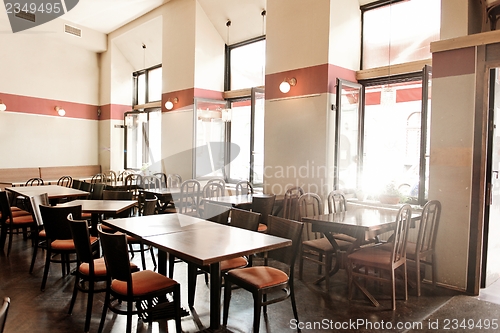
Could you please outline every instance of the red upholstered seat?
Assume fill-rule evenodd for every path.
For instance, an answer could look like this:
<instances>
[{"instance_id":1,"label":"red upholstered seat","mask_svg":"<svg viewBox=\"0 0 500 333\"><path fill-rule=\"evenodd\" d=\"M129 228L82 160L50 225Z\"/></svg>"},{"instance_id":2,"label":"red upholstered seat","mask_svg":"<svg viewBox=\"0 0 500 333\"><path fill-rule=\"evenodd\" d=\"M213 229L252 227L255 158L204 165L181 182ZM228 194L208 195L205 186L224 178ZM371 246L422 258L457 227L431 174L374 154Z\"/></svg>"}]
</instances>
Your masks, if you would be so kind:
<instances>
[{"instance_id":1,"label":"red upholstered seat","mask_svg":"<svg viewBox=\"0 0 500 333\"><path fill-rule=\"evenodd\" d=\"M266 266L257 266L253 267L249 267L235 270L228 271L228 275L235 277L256 288L260 289L279 284L282 284L287 282L289 278L287 274L280 270L272 267Z\"/></svg>"},{"instance_id":2,"label":"red upholstered seat","mask_svg":"<svg viewBox=\"0 0 500 333\"><path fill-rule=\"evenodd\" d=\"M141 271L132 273L132 287L133 296L142 296L163 289L169 288L177 284L177 282L165 276L150 270ZM127 295L127 281L113 280L111 285L111 289L116 292L125 296Z\"/></svg>"},{"instance_id":3,"label":"red upholstered seat","mask_svg":"<svg viewBox=\"0 0 500 333\"><path fill-rule=\"evenodd\" d=\"M246 258L242 257L238 257L238 258L229 259L227 260L221 261L220 266L221 271L226 271L237 268L241 268L247 266L248 262Z\"/></svg>"}]
</instances>

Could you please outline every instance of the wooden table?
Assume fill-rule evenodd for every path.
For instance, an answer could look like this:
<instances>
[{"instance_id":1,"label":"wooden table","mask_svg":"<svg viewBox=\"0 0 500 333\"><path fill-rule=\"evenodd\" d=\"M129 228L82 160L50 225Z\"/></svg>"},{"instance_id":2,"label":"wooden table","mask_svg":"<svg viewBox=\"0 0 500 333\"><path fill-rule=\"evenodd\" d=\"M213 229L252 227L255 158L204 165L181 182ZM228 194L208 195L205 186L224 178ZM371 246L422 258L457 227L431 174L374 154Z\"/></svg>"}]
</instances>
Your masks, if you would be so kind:
<instances>
[{"instance_id":1,"label":"wooden table","mask_svg":"<svg viewBox=\"0 0 500 333\"><path fill-rule=\"evenodd\" d=\"M82 205L82 213L91 213L91 235L97 235L97 225L99 221L99 214L118 214L137 205L137 200L74 200L69 202L58 204L58 206L71 206Z\"/></svg>"},{"instance_id":2,"label":"wooden table","mask_svg":"<svg viewBox=\"0 0 500 333\"><path fill-rule=\"evenodd\" d=\"M166 253L170 253L194 266L210 266L210 329L218 329L220 325L220 303L221 299L220 288L221 275L220 266L220 261L237 257L284 247L292 245L290 240L219 224L181 214L165 214L124 219L103 220L104 224L134 236L142 238L144 243L158 248L158 271L166 275ZM194 299L194 290L190 290L188 298L191 306ZM192 285L188 280L188 286Z\"/></svg>"},{"instance_id":3,"label":"wooden table","mask_svg":"<svg viewBox=\"0 0 500 333\"><path fill-rule=\"evenodd\" d=\"M207 202L218 204L220 205L232 207L243 204L251 204L254 196L259 196L259 194L248 194L246 195L235 195L218 197L210 198L204 198L203 200Z\"/></svg>"},{"instance_id":4,"label":"wooden table","mask_svg":"<svg viewBox=\"0 0 500 333\"><path fill-rule=\"evenodd\" d=\"M42 185L40 186L31 186L9 187L4 188L8 191L20 196L29 197L42 194L47 192L49 199L71 198L86 197L91 193L84 191L75 189L57 185Z\"/></svg>"}]
</instances>

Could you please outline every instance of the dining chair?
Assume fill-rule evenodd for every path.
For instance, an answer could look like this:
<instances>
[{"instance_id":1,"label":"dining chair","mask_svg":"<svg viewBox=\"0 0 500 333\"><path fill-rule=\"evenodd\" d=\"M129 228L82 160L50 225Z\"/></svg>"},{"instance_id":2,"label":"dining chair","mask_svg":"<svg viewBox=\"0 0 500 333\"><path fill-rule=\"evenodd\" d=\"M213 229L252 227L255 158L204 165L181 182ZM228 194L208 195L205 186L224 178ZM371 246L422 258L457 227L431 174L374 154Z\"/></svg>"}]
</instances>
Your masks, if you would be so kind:
<instances>
[{"instance_id":1,"label":"dining chair","mask_svg":"<svg viewBox=\"0 0 500 333\"><path fill-rule=\"evenodd\" d=\"M229 224L229 216L231 211L230 207L217 204L216 203L206 202L204 207L203 216L204 219L213 222L226 225Z\"/></svg>"},{"instance_id":2,"label":"dining chair","mask_svg":"<svg viewBox=\"0 0 500 333\"><path fill-rule=\"evenodd\" d=\"M44 229L42 216L41 215L39 206L42 205L49 206L49 201L47 193L43 193L43 194L31 196L30 199L32 210L32 215L35 222L36 222L37 228L32 230L31 234L32 238L33 246L32 258L29 271L30 275L33 271L36 259L37 253L39 248L46 249L46 233Z\"/></svg>"},{"instance_id":3,"label":"dining chair","mask_svg":"<svg viewBox=\"0 0 500 333\"><path fill-rule=\"evenodd\" d=\"M272 214L275 202L276 195L272 195L265 195L253 196L252 198L251 211L256 212L261 214L261 219L259 223L258 230L260 232L267 232L268 217Z\"/></svg>"},{"instance_id":4,"label":"dining chair","mask_svg":"<svg viewBox=\"0 0 500 333\"><path fill-rule=\"evenodd\" d=\"M222 186L224 195L225 195L225 192L226 184L224 180L224 179L216 177L217 178L212 178L207 181L206 185L214 183L219 184Z\"/></svg>"},{"instance_id":5,"label":"dining chair","mask_svg":"<svg viewBox=\"0 0 500 333\"><path fill-rule=\"evenodd\" d=\"M219 198L225 196L225 191L223 186L218 182L208 182L203 188L199 205L198 206L199 215L202 216L205 214L203 212L206 201L205 199L210 198Z\"/></svg>"},{"instance_id":6,"label":"dining chair","mask_svg":"<svg viewBox=\"0 0 500 333\"><path fill-rule=\"evenodd\" d=\"M177 333L182 333L181 322L180 286L176 281L158 273L148 270L132 272L128 252L126 235L118 233L114 234L105 233L98 227L107 273L107 283L106 294L100 323L98 332L101 333L103 330L107 312L108 309L117 314L125 314L127 317L126 332L131 333L132 323L132 315L137 314L143 321L151 323L155 319L152 313L156 308L168 307L170 304L173 313L172 317L162 319L175 319ZM172 294L172 302L168 303L167 299L167 294ZM122 302L126 302L125 310Z\"/></svg>"},{"instance_id":7,"label":"dining chair","mask_svg":"<svg viewBox=\"0 0 500 333\"><path fill-rule=\"evenodd\" d=\"M106 183L107 178L106 174L102 173L98 173L94 175L93 175L91 179L91 183L93 184L98 183Z\"/></svg>"},{"instance_id":8,"label":"dining chair","mask_svg":"<svg viewBox=\"0 0 500 333\"><path fill-rule=\"evenodd\" d=\"M416 267L417 295L421 297L421 273L420 269L422 264L430 265L432 269L432 283L435 288L437 277L436 266L436 254L435 249L437 233L441 212L441 203L437 200L430 200L424 205L420 222L417 239L416 243L407 241L406 252L407 261L414 263Z\"/></svg>"},{"instance_id":9,"label":"dining chair","mask_svg":"<svg viewBox=\"0 0 500 333\"><path fill-rule=\"evenodd\" d=\"M248 181L246 180L242 180L238 182L237 183L235 187L235 194L238 195L242 195L253 194L254 192L252 184Z\"/></svg>"},{"instance_id":10,"label":"dining chair","mask_svg":"<svg viewBox=\"0 0 500 333\"><path fill-rule=\"evenodd\" d=\"M104 183L96 183L92 184L92 189L89 198L91 200L102 200L103 198L103 191L105 190L106 186L106 184Z\"/></svg>"},{"instance_id":11,"label":"dining chair","mask_svg":"<svg viewBox=\"0 0 500 333\"><path fill-rule=\"evenodd\" d=\"M142 188L142 175L138 174L130 174L125 177L124 183L125 181L125 190L130 191L133 193L133 197L134 199L138 199L139 193L139 189Z\"/></svg>"},{"instance_id":12,"label":"dining chair","mask_svg":"<svg viewBox=\"0 0 500 333\"><path fill-rule=\"evenodd\" d=\"M143 176L142 179L142 188L145 189L161 189L162 187L162 183L161 179L157 176L150 175L152 176Z\"/></svg>"},{"instance_id":13,"label":"dining chair","mask_svg":"<svg viewBox=\"0 0 500 333\"><path fill-rule=\"evenodd\" d=\"M26 181L25 186L39 186L44 185L44 182L42 178L34 177L35 178L30 178L30 179Z\"/></svg>"},{"instance_id":14,"label":"dining chair","mask_svg":"<svg viewBox=\"0 0 500 333\"><path fill-rule=\"evenodd\" d=\"M299 216L298 215L298 198L305 193L301 187L289 187L285 193L283 203L283 208L282 217L287 219L298 220Z\"/></svg>"},{"instance_id":15,"label":"dining chair","mask_svg":"<svg viewBox=\"0 0 500 333\"><path fill-rule=\"evenodd\" d=\"M27 229L33 230L37 229L36 223L33 219L33 217L30 213L26 214L22 211L17 211L17 213L13 213L10 205L10 201L6 191L0 191L0 208L1 214L0 218L1 232L0 237L1 241L0 244L4 244L8 235L8 244L7 255L9 257L12 246L12 242L13 238L14 230L22 229L24 234L26 234Z\"/></svg>"},{"instance_id":16,"label":"dining chair","mask_svg":"<svg viewBox=\"0 0 500 333\"><path fill-rule=\"evenodd\" d=\"M333 257L341 253L335 249L330 241L319 233L313 233L311 223L305 223L302 243L299 260L299 279L303 280L303 274L304 260L311 261L318 265L318 269L317 274L322 275L320 279L314 283L324 280L326 289L329 293L330 290L329 275L332 268ZM322 215L324 211L322 200L316 193L305 193L299 197L298 203L299 219L301 222L303 218L313 216ZM339 246L340 250L346 251L353 244L338 239L337 243ZM339 257L335 260L341 260Z\"/></svg>"},{"instance_id":17,"label":"dining chair","mask_svg":"<svg viewBox=\"0 0 500 333\"><path fill-rule=\"evenodd\" d=\"M160 179L161 188L163 188L167 187L167 175L165 173L161 172L157 172L152 175Z\"/></svg>"},{"instance_id":18,"label":"dining chair","mask_svg":"<svg viewBox=\"0 0 500 333\"><path fill-rule=\"evenodd\" d=\"M14 206L16 206L20 207L24 210L29 210L29 198L21 195L19 195L15 198L15 202ZM34 177L29 179L25 182L24 186L43 186L44 182L42 178L36 177Z\"/></svg>"},{"instance_id":19,"label":"dining chair","mask_svg":"<svg viewBox=\"0 0 500 333\"><path fill-rule=\"evenodd\" d=\"M391 285L392 310L396 310L396 270L401 267L404 283L405 300L408 299L406 249L408 232L412 213L410 205L406 204L399 209L395 223L396 223L391 243L391 250L384 249L384 246L372 246L362 247L347 255L347 263L349 286L349 300L352 300L353 288L353 284L356 284L375 305L376 303L375 299L367 293L367 290L356 281L356 278L366 279L370 279L381 282L389 282ZM378 274L370 274L369 269L373 269ZM384 277L382 272L389 272L389 277ZM362 273L361 269L365 270Z\"/></svg>"},{"instance_id":20,"label":"dining chair","mask_svg":"<svg viewBox=\"0 0 500 333\"><path fill-rule=\"evenodd\" d=\"M77 179L73 179L72 182L71 188L76 189L81 189L81 185L82 181Z\"/></svg>"},{"instance_id":21,"label":"dining chair","mask_svg":"<svg viewBox=\"0 0 500 333\"><path fill-rule=\"evenodd\" d=\"M84 332L89 332L91 318L94 293L106 292L105 287L96 286L96 282L107 282L107 272L103 257L100 257L99 242L96 237L91 237L90 235L88 222L85 220L74 220L71 214L67 217L77 256L77 268L75 271L75 279L72 296L69 307L68 314L72 314L75 302L79 291L87 294L87 305ZM137 271L138 267L131 263L131 270Z\"/></svg>"},{"instance_id":22,"label":"dining chair","mask_svg":"<svg viewBox=\"0 0 500 333\"><path fill-rule=\"evenodd\" d=\"M181 185L181 191L179 201L176 201L176 209L178 213L199 217L198 209L200 201L200 192L201 185L197 180L191 179L189 180L185 180Z\"/></svg>"},{"instance_id":23,"label":"dining chair","mask_svg":"<svg viewBox=\"0 0 500 333\"><path fill-rule=\"evenodd\" d=\"M11 301L9 297L4 297L3 303L1 307L0 308L0 333L3 333L5 328L6 321Z\"/></svg>"},{"instance_id":24,"label":"dining chair","mask_svg":"<svg viewBox=\"0 0 500 333\"><path fill-rule=\"evenodd\" d=\"M170 188L177 188L181 186L182 182L182 178L180 175L176 174L168 174L167 177L167 187Z\"/></svg>"},{"instance_id":25,"label":"dining chair","mask_svg":"<svg viewBox=\"0 0 500 333\"><path fill-rule=\"evenodd\" d=\"M298 322L298 317L295 298L294 287L294 268L295 260L298 250L303 227L303 223L273 216L269 216L268 234L279 237L290 239L293 243L290 247L268 251L264 266L254 266L229 270L224 276L225 285L224 292L223 325L227 327L228 315L233 283L238 286L252 293L254 301L253 333L258 333L260 328L261 307L264 307L264 314L267 315L267 306L284 300L290 297L295 320ZM269 259L273 259L284 264L289 267L288 274L284 271L267 265ZM267 295L276 290L284 290L286 294L268 299Z\"/></svg>"},{"instance_id":26,"label":"dining chair","mask_svg":"<svg viewBox=\"0 0 500 333\"><path fill-rule=\"evenodd\" d=\"M230 213L230 221L229 226L241 228L252 231L258 231L259 223L261 219L261 213L249 211L236 208L231 208Z\"/></svg>"},{"instance_id":27,"label":"dining chair","mask_svg":"<svg viewBox=\"0 0 500 333\"><path fill-rule=\"evenodd\" d=\"M329 193L327 197L327 201L328 213L331 214L347 211L347 206L345 196L343 192L339 190L334 190ZM334 233L333 237L340 240L353 243L357 240L353 237L346 234L338 233Z\"/></svg>"},{"instance_id":28,"label":"dining chair","mask_svg":"<svg viewBox=\"0 0 500 333\"><path fill-rule=\"evenodd\" d=\"M115 184L117 183L117 179L118 177L116 172L112 170L109 170L105 175L106 183Z\"/></svg>"},{"instance_id":29,"label":"dining chair","mask_svg":"<svg viewBox=\"0 0 500 333\"><path fill-rule=\"evenodd\" d=\"M71 176L63 176L59 178L57 182L57 185L67 187L72 187L72 184L73 180Z\"/></svg>"},{"instance_id":30,"label":"dining chair","mask_svg":"<svg viewBox=\"0 0 500 333\"><path fill-rule=\"evenodd\" d=\"M81 181L80 186L80 188L79 189L86 192L92 192L92 184L88 182L84 181Z\"/></svg>"},{"instance_id":31,"label":"dining chair","mask_svg":"<svg viewBox=\"0 0 500 333\"><path fill-rule=\"evenodd\" d=\"M70 254L76 254L76 250L67 218L70 213L76 219L80 220L82 207L81 205L69 206L50 206L40 205L39 207L41 216L43 221L46 234L46 254L44 270L41 287L44 292L51 262L56 262L61 263L62 271L62 275L64 276L70 272ZM60 260L55 258L56 254L60 255ZM92 242L96 242L97 238L94 237Z\"/></svg>"}]
</instances>

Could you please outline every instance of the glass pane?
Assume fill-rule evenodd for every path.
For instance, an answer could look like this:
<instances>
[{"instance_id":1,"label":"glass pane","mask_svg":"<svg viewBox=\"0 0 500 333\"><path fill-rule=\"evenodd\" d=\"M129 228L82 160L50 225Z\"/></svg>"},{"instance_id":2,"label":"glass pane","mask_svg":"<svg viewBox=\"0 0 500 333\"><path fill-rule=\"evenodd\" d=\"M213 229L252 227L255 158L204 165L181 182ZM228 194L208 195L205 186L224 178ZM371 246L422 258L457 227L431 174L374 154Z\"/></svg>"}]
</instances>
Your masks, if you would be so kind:
<instances>
[{"instance_id":1,"label":"glass pane","mask_svg":"<svg viewBox=\"0 0 500 333\"><path fill-rule=\"evenodd\" d=\"M143 149L142 142L142 129L143 129L139 114L128 114L125 118L126 129L127 133L126 150L126 168L136 169L140 169L142 166L142 153Z\"/></svg>"},{"instance_id":2,"label":"glass pane","mask_svg":"<svg viewBox=\"0 0 500 333\"><path fill-rule=\"evenodd\" d=\"M365 11L363 15L363 69L399 64L407 62L431 58L430 49L430 42L439 40L441 4L441 0L420 0L416 1L404 1L371 10Z\"/></svg>"},{"instance_id":3,"label":"glass pane","mask_svg":"<svg viewBox=\"0 0 500 333\"><path fill-rule=\"evenodd\" d=\"M350 189L358 189L358 168L359 124L359 99L360 89L357 87L350 87L346 84L342 84L340 104L340 116L336 119L340 122L337 124L338 134L338 150L337 155L338 181L338 188L343 190Z\"/></svg>"},{"instance_id":4,"label":"glass pane","mask_svg":"<svg viewBox=\"0 0 500 333\"><path fill-rule=\"evenodd\" d=\"M148 158L150 167L149 168L150 173L161 172L161 116L162 118L161 108L156 111L149 112L149 122L148 126L149 132L149 138L148 142L149 144L149 154Z\"/></svg>"},{"instance_id":5,"label":"glass pane","mask_svg":"<svg viewBox=\"0 0 500 333\"><path fill-rule=\"evenodd\" d=\"M247 180L250 173L250 146L251 124L251 100L245 100L247 101L233 102L231 106L232 111L231 126L231 133L230 142L236 145L240 148L239 153L235 156L231 156L230 173L230 178L237 180Z\"/></svg>"},{"instance_id":6,"label":"glass pane","mask_svg":"<svg viewBox=\"0 0 500 333\"><path fill-rule=\"evenodd\" d=\"M418 197L420 154L421 122L421 108L422 88L421 81L395 84L387 86L366 87L365 93L366 99L364 123L364 157L363 161L364 179L364 189L367 194L375 197L384 192L387 187L393 184L405 196Z\"/></svg>"},{"instance_id":7,"label":"glass pane","mask_svg":"<svg viewBox=\"0 0 500 333\"><path fill-rule=\"evenodd\" d=\"M232 49L230 55L231 59L230 60L231 66L230 70L231 76L231 85L230 89L233 90L248 88L262 86L264 85L265 67L265 48L266 42L264 40L245 45Z\"/></svg>"},{"instance_id":8,"label":"glass pane","mask_svg":"<svg viewBox=\"0 0 500 333\"><path fill-rule=\"evenodd\" d=\"M221 177L225 178L225 148L224 143L225 139L226 117L223 118L223 111L226 103L218 102L213 102L197 101L196 118L196 140L195 144L196 148L195 155L195 178L212 177Z\"/></svg>"},{"instance_id":9,"label":"glass pane","mask_svg":"<svg viewBox=\"0 0 500 333\"><path fill-rule=\"evenodd\" d=\"M145 74L140 74L137 79L137 85L138 93L137 91L138 97L137 104L140 105L145 104L146 102L146 89Z\"/></svg>"},{"instance_id":10,"label":"glass pane","mask_svg":"<svg viewBox=\"0 0 500 333\"><path fill-rule=\"evenodd\" d=\"M161 100L162 86L162 69L161 67L148 71L148 102L159 101Z\"/></svg>"},{"instance_id":11,"label":"glass pane","mask_svg":"<svg viewBox=\"0 0 500 333\"><path fill-rule=\"evenodd\" d=\"M255 92L255 106L254 131L253 164L253 178L252 180L254 184L263 184L264 176L264 124L265 96L263 92Z\"/></svg>"}]
</instances>

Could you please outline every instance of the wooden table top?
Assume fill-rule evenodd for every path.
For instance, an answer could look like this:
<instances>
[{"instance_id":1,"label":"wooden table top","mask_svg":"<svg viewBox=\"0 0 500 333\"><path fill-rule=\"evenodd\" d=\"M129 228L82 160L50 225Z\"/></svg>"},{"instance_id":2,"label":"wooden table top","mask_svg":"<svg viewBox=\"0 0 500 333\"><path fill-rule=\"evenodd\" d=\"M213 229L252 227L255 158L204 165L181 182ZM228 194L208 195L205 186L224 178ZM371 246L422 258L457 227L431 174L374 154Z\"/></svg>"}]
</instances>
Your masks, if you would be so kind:
<instances>
[{"instance_id":1,"label":"wooden table top","mask_svg":"<svg viewBox=\"0 0 500 333\"><path fill-rule=\"evenodd\" d=\"M234 206L242 204L251 204L254 196L264 196L261 194L249 194L245 195L235 195L218 197L210 198L206 198L202 199L208 202L209 202L226 206Z\"/></svg>"},{"instance_id":2,"label":"wooden table top","mask_svg":"<svg viewBox=\"0 0 500 333\"><path fill-rule=\"evenodd\" d=\"M210 222L206 222L216 225L212 227L196 228L175 233L171 233L145 237L144 242L156 247L173 255L196 265L203 266L217 263L223 260L284 247L290 246L292 242L290 240L261 233Z\"/></svg>"},{"instance_id":3,"label":"wooden table top","mask_svg":"<svg viewBox=\"0 0 500 333\"><path fill-rule=\"evenodd\" d=\"M137 205L137 200L74 200L64 203L58 204L58 206L71 206L82 205L82 212L91 213L120 213L128 209Z\"/></svg>"},{"instance_id":4,"label":"wooden table top","mask_svg":"<svg viewBox=\"0 0 500 333\"><path fill-rule=\"evenodd\" d=\"M139 189L140 191L150 193L157 195L163 195L161 196L168 195L174 195L182 193L180 187L176 188L172 187L171 188L167 188L161 187L163 188L147 189Z\"/></svg>"},{"instance_id":5,"label":"wooden table top","mask_svg":"<svg viewBox=\"0 0 500 333\"><path fill-rule=\"evenodd\" d=\"M220 225L199 218L181 214L155 214L157 215L141 216L126 218L103 220L102 223L108 226L138 238L142 238L150 236L187 231L188 230L208 228L213 228Z\"/></svg>"},{"instance_id":6,"label":"wooden table top","mask_svg":"<svg viewBox=\"0 0 500 333\"><path fill-rule=\"evenodd\" d=\"M40 186L32 186L10 187L6 187L5 189L11 192L22 196L29 197L46 193L48 194L49 199L61 198L74 197L85 197L89 195L89 192L84 191L66 187L57 185L42 185Z\"/></svg>"}]
</instances>

